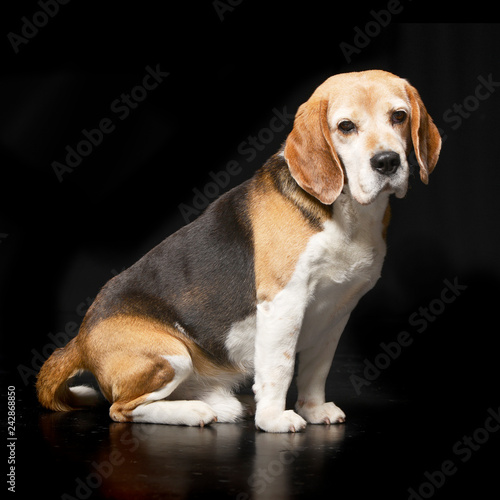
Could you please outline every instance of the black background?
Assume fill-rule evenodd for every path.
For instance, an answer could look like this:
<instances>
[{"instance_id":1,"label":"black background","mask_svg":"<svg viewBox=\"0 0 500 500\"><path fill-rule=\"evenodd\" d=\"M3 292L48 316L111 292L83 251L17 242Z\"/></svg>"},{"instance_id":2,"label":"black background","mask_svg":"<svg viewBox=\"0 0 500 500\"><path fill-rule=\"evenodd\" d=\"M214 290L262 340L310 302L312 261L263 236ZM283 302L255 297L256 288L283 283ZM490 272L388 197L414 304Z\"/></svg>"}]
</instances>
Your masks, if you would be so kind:
<instances>
[{"instance_id":1,"label":"black background","mask_svg":"<svg viewBox=\"0 0 500 500\"><path fill-rule=\"evenodd\" d=\"M409 80L417 89L444 138L441 157L427 187L414 175L407 198L392 202L393 215L388 238L388 252L381 280L355 311L340 350L372 361L383 343L392 341L404 329L416 340L382 375L382 379L414 403L422 418L444 428L448 439L442 442L443 459L455 440L483 423L488 408L500 404L498 386L497 310L500 279L500 239L498 230L500 173L498 163L500 85L473 97L482 78L500 83L500 25L483 24L493 19L482 4L480 13L454 11L435 14L424 2L402 1L386 26L374 25L374 14L394 3L380 2L338 6L337 2L278 3L242 1L219 16L211 1L163 7L154 2L119 4L74 1L59 7L59 12L15 51L6 34L21 34L24 16L31 20L40 7L36 2L18 2L1 16L0 117L0 277L2 365L6 383L32 390L34 375L19 374L20 365L29 370L56 334L81 319L86 304L108 280L186 222L179 205L194 207L195 189L203 191L216 173L235 160L242 168L225 189L248 179L286 138L291 122L252 158L241 147L269 125L275 110L291 113L331 74L375 68L385 69ZM110 118L115 126L78 166L58 180L51 163L65 162L66 146L76 147L83 138L82 129L95 129L103 118ZM149 67L170 73L123 121L111 108L112 103L141 83ZM437 312L420 334L409 322L409 316L432 304ZM468 287L450 304L438 303L446 280ZM355 35L360 42L348 61L340 46L343 42L355 47ZM364 43L359 34L367 28L373 34ZM421 469L433 468L438 462L430 460Z\"/></svg>"}]
</instances>

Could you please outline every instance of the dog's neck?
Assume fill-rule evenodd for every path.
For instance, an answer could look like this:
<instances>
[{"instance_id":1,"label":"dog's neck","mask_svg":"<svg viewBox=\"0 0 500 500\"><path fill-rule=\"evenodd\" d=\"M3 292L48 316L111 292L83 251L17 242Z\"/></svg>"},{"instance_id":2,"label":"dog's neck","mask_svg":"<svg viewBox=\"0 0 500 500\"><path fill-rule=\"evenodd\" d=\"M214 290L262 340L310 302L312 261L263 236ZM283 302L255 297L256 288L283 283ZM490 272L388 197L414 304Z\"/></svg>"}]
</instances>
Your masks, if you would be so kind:
<instances>
[{"instance_id":1,"label":"dog's neck","mask_svg":"<svg viewBox=\"0 0 500 500\"><path fill-rule=\"evenodd\" d=\"M370 205L362 205L353 198L348 183L344 185L342 192L332 205L325 205L302 189L293 178L282 154L278 153L271 157L261 170L261 175L270 175L274 182L274 186L287 198L291 200L303 213L312 225L319 227L326 221L335 219L344 226L348 234L352 234L360 230L369 230L380 227L387 213L389 196L389 192L381 192Z\"/></svg>"},{"instance_id":2,"label":"dog's neck","mask_svg":"<svg viewBox=\"0 0 500 500\"><path fill-rule=\"evenodd\" d=\"M363 205L357 202L351 194L347 183L343 191L336 200L333 205L333 218L337 223L342 225L347 236L356 234L360 231L367 232L385 232L388 221L389 193L385 192L380 193L374 201L368 205Z\"/></svg>"},{"instance_id":3,"label":"dog's neck","mask_svg":"<svg viewBox=\"0 0 500 500\"><path fill-rule=\"evenodd\" d=\"M302 189L291 175L288 165L281 152L279 152L271 157L260 170L257 175L269 176L274 188L293 203L303 214L312 225L320 229L325 221L331 219L333 215L333 205L325 205L320 202L314 197Z\"/></svg>"}]
</instances>

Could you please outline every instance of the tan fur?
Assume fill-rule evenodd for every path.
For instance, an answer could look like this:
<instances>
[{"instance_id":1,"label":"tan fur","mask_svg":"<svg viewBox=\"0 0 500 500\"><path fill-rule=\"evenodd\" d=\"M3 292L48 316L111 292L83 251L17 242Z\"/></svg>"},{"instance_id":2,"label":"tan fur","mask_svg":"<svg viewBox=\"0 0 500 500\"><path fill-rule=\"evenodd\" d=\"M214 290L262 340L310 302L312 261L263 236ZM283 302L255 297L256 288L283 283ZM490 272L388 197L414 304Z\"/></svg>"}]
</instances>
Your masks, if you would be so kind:
<instances>
[{"instance_id":1,"label":"tan fur","mask_svg":"<svg viewBox=\"0 0 500 500\"><path fill-rule=\"evenodd\" d=\"M286 284L290 279L300 255L304 250L310 237L318 231L307 221L296 205L284 197L276 190L268 177L264 177L257 185L250 198L250 216L252 221L254 238L254 254L257 298L258 302L271 300Z\"/></svg>"},{"instance_id":2,"label":"tan fur","mask_svg":"<svg viewBox=\"0 0 500 500\"><path fill-rule=\"evenodd\" d=\"M332 144L327 117L328 107L328 99L324 98L317 99L311 98L299 108L294 122L294 126L287 139L284 154L290 168L290 172L296 181L306 192L315 197L323 203L328 205L334 202L341 192L344 184L344 173L339 159Z\"/></svg>"},{"instance_id":3,"label":"tan fur","mask_svg":"<svg viewBox=\"0 0 500 500\"><path fill-rule=\"evenodd\" d=\"M93 373L99 382L102 391L109 402L129 401L159 389L168 383L174 377L175 373L166 360L161 356L170 355L182 355L189 356L188 350L184 343L171 335L165 326L147 319L130 316L118 315L102 321L89 333L83 337L82 345L85 356L84 361L85 367Z\"/></svg>"},{"instance_id":4,"label":"tan fur","mask_svg":"<svg viewBox=\"0 0 500 500\"><path fill-rule=\"evenodd\" d=\"M68 387L67 380L75 375L83 367L77 344L76 339L72 339L64 348L60 348L55 351L43 365L38 375L36 386L38 398L41 404L47 408L56 411L68 411L74 408L74 402Z\"/></svg>"},{"instance_id":5,"label":"tan fur","mask_svg":"<svg viewBox=\"0 0 500 500\"><path fill-rule=\"evenodd\" d=\"M411 136L416 155L420 168L420 177L423 183L428 185L428 177L435 167L438 160L442 142L439 132L432 119L429 115L417 91L414 87L407 85L407 89L410 101L412 117L411 124Z\"/></svg>"}]
</instances>

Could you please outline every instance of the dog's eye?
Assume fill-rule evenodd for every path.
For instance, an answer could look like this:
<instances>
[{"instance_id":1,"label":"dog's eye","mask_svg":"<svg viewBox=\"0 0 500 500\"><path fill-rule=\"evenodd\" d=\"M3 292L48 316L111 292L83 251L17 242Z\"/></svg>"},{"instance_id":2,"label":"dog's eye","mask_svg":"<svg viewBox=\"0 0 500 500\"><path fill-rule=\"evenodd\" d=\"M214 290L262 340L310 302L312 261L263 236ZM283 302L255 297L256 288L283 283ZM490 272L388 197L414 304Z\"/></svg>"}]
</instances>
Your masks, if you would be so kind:
<instances>
[{"instance_id":1,"label":"dog's eye","mask_svg":"<svg viewBox=\"0 0 500 500\"><path fill-rule=\"evenodd\" d=\"M348 120L343 120L345 121L341 121L338 125L339 130L344 133L349 133L355 130L356 127L354 123Z\"/></svg>"},{"instance_id":2,"label":"dog's eye","mask_svg":"<svg viewBox=\"0 0 500 500\"><path fill-rule=\"evenodd\" d=\"M391 119L394 124L399 124L403 123L406 119L407 115L405 111L401 110L393 112Z\"/></svg>"}]
</instances>

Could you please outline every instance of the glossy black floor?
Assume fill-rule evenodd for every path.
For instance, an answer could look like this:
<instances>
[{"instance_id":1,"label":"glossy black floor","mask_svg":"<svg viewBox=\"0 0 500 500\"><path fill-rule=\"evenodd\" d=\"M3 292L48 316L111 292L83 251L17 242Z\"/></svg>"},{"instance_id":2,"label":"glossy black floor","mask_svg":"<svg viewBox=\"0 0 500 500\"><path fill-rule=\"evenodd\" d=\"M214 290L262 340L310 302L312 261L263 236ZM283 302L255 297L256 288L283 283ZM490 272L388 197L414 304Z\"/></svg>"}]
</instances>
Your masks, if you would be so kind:
<instances>
[{"instance_id":1,"label":"glossy black floor","mask_svg":"<svg viewBox=\"0 0 500 500\"><path fill-rule=\"evenodd\" d=\"M327 384L327 393L347 414L346 424L326 426L308 426L305 432L294 434L267 434L256 430L251 419L235 424L216 424L203 428L114 423L109 418L106 404L89 411L54 413L42 410L35 401L32 388L16 386L15 492L18 498L28 498L35 492L44 492L46 498L76 499L98 498L121 499L186 499L195 498L272 499L304 498L347 499L381 498L388 499L454 498L458 493L481 499L497 497L497 489L500 413L498 393L490 390L480 392L479 379L483 382L482 389L496 385L492 377L498 370L487 362L487 371L449 376L450 362L441 371L438 351L423 363L418 360L425 346L416 345L392 359L376 352L366 358L352 356L341 346ZM292 386L289 397L291 406L295 395ZM458 369L463 366L461 360L456 360ZM7 380L1 392L11 383Z\"/></svg>"}]
</instances>

